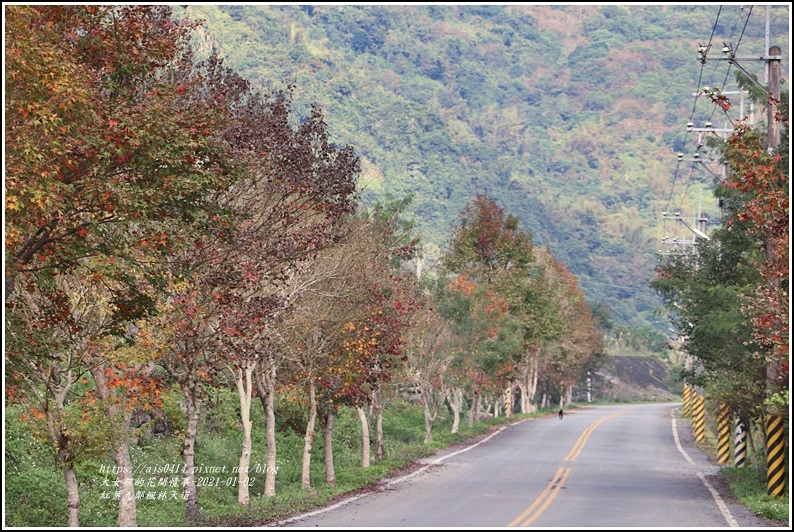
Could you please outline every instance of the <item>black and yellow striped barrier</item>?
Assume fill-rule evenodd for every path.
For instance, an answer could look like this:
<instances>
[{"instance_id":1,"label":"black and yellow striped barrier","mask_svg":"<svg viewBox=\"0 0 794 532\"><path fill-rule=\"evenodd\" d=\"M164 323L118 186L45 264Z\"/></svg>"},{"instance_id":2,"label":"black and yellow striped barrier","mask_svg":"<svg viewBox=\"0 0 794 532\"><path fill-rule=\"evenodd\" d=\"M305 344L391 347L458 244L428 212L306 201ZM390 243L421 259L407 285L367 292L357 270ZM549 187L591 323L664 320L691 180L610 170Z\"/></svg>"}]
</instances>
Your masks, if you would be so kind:
<instances>
[{"instance_id":1,"label":"black and yellow striped barrier","mask_svg":"<svg viewBox=\"0 0 794 532\"><path fill-rule=\"evenodd\" d=\"M705 435L705 411L704 398L693 393L692 415L693 419L692 424L692 428L695 442L703 442Z\"/></svg>"},{"instance_id":2,"label":"black and yellow striped barrier","mask_svg":"<svg viewBox=\"0 0 794 532\"><path fill-rule=\"evenodd\" d=\"M734 467L738 468L742 468L745 466L746 456L746 428L744 423L738 416L735 420L734 453Z\"/></svg>"},{"instance_id":3,"label":"black and yellow striped barrier","mask_svg":"<svg viewBox=\"0 0 794 532\"><path fill-rule=\"evenodd\" d=\"M717 411L717 464L728 464L730 456L730 443L731 429L730 425L731 417L731 409L729 405L725 404L720 404Z\"/></svg>"},{"instance_id":4,"label":"black and yellow striped barrier","mask_svg":"<svg viewBox=\"0 0 794 532\"><path fill-rule=\"evenodd\" d=\"M779 498L785 496L786 492L786 459L785 452L786 442L783 416L777 415L767 415L766 430L767 480L767 492L769 496Z\"/></svg>"},{"instance_id":5,"label":"black and yellow striped barrier","mask_svg":"<svg viewBox=\"0 0 794 532\"><path fill-rule=\"evenodd\" d=\"M692 400L692 395L693 389L690 385L685 383L684 386L683 401L684 399L683 410L683 417L687 418L691 417L692 410L691 406Z\"/></svg>"}]
</instances>

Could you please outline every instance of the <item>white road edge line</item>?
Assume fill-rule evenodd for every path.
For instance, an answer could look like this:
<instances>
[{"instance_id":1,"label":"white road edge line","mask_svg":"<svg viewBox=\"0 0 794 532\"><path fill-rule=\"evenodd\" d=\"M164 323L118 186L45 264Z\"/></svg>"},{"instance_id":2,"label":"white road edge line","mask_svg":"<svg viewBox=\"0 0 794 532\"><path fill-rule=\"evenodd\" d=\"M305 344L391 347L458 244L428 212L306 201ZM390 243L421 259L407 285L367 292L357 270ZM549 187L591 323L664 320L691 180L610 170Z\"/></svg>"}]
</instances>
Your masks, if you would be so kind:
<instances>
[{"instance_id":1,"label":"white road edge line","mask_svg":"<svg viewBox=\"0 0 794 532\"><path fill-rule=\"evenodd\" d=\"M432 465L436 465L449 458L456 455L470 450L487 441L505 429L507 427L501 427L491 435L470 446L460 450L438 458L419 469L408 475L385 482L385 485L388 486L399 483L425 471ZM290 522L311 517L340 507L371 494L372 493L365 493L342 500L330 506L288 518L273 525L279 527ZM509 424L512 426L521 422L521 421Z\"/></svg>"},{"instance_id":2,"label":"white road edge line","mask_svg":"<svg viewBox=\"0 0 794 532\"><path fill-rule=\"evenodd\" d=\"M406 480L428 469L432 465L436 465L449 458L456 455L470 450L487 441L505 429L507 427L501 427L491 435L476 443L470 446L460 450L438 458L432 461L423 467L406 476L396 478L386 482L386 485L392 485Z\"/></svg>"},{"instance_id":3,"label":"white road edge line","mask_svg":"<svg viewBox=\"0 0 794 532\"><path fill-rule=\"evenodd\" d=\"M739 526L717 491L713 487L707 480L702 472L698 471L697 475L705 486L711 493L717 505L730 527L739 527ZM671 410L672 422L672 429L675 442L678 449L689 464L696 465L683 448L678 437L678 431L675 417L676 409Z\"/></svg>"}]
</instances>

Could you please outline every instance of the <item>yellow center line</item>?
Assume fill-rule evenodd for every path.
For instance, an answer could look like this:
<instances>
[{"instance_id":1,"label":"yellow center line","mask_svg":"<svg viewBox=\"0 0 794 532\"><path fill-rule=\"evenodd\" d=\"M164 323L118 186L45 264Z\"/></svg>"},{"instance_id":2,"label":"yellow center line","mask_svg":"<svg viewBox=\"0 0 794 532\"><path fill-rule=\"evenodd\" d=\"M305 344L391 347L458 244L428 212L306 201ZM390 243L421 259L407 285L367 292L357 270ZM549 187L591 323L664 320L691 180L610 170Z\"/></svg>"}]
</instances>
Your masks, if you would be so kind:
<instances>
[{"instance_id":1,"label":"yellow center line","mask_svg":"<svg viewBox=\"0 0 794 532\"><path fill-rule=\"evenodd\" d=\"M513 527L517 526L526 527L541 515L551 503L558 493L571 472L571 468L566 468L560 467L554 477L535 501L519 516L510 523L507 527ZM633 407L629 407L609 416L600 419L589 425L576 441L573 448L565 458L564 461L575 461L583 449L585 444L594 430L603 422L618 416Z\"/></svg>"},{"instance_id":2,"label":"yellow center line","mask_svg":"<svg viewBox=\"0 0 794 532\"><path fill-rule=\"evenodd\" d=\"M538 507L538 512L527 521L520 526L524 526L536 518L548 505L557 493L570 472L570 468L565 469L560 467L555 476L540 495L530 507L526 509L523 513L507 526L510 527L519 526L519 524ZM540 506L547 497L548 495L548 499L546 503Z\"/></svg>"}]
</instances>

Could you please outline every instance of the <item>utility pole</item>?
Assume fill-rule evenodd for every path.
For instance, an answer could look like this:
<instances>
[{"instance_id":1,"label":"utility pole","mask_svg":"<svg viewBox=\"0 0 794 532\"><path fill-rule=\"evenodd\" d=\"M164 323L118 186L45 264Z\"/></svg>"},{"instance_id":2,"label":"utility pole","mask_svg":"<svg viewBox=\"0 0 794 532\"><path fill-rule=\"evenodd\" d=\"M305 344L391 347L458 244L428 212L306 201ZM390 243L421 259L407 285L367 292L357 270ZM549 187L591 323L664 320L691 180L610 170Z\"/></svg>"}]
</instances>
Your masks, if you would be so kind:
<instances>
[{"instance_id":1,"label":"utility pole","mask_svg":"<svg viewBox=\"0 0 794 532\"><path fill-rule=\"evenodd\" d=\"M766 147L769 154L775 153L780 144L780 125L778 118L780 99L780 67L782 49L777 46L770 46L770 14L771 6L766 6L766 33L764 47L765 55L752 57L737 57L730 43L725 43L722 49L723 57L716 58L726 60L741 71L767 95L767 130ZM767 493L773 497L780 498L786 496L786 478L787 468L785 451L787 447L788 432L785 427L785 414L780 407L771 407L776 409L767 411L765 422ZM779 391L780 361L773 355L766 363L766 388L770 395ZM764 61L765 71L764 84L759 83L738 61ZM775 249L771 234L765 240L765 250L768 264L774 260ZM774 292L780 289L780 281L773 274L768 274L766 288ZM701 45L698 50L701 63L705 64L710 45L706 46ZM691 122L688 126L693 130Z\"/></svg>"},{"instance_id":2,"label":"utility pole","mask_svg":"<svg viewBox=\"0 0 794 532\"><path fill-rule=\"evenodd\" d=\"M781 48L777 46L769 47L768 61L767 59L769 80L768 85L769 102L767 116L767 147L770 152L776 150L780 143L780 124L776 118L780 102L780 74Z\"/></svg>"},{"instance_id":3,"label":"utility pole","mask_svg":"<svg viewBox=\"0 0 794 532\"><path fill-rule=\"evenodd\" d=\"M784 415L778 411L767 413L766 439L767 451L767 493L773 497L783 497L786 492L786 461L785 452L788 438L785 430ZM780 127L777 117L780 100L780 58L781 50L778 46L769 47L768 75L767 150L771 154L779 147L780 139ZM780 360L773 358L767 362L766 374L767 380L767 389L773 392L778 392L779 368ZM768 263L772 261L775 252L771 237L766 239L766 251ZM774 291L778 290L780 281L771 274L767 281L769 288Z\"/></svg>"}]
</instances>

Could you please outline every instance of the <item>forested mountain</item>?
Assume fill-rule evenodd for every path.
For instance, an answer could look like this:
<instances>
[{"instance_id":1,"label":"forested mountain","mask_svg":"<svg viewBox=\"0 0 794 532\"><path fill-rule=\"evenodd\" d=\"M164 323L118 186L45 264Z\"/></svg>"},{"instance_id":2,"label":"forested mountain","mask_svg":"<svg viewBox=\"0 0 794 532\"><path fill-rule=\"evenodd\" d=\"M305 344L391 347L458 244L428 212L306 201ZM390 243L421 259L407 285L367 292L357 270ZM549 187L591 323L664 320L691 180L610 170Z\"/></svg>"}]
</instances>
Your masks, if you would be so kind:
<instances>
[{"instance_id":1,"label":"forested mountain","mask_svg":"<svg viewBox=\"0 0 794 532\"><path fill-rule=\"evenodd\" d=\"M308 116L312 102L323 108L333 141L354 147L362 162L361 187L365 204L388 194L397 197L413 196L411 211L424 244L426 262L431 268L447 240L450 225L473 195L485 192L518 218L537 244L548 244L557 258L574 272L591 303L607 308L614 322L638 329L662 331L667 325L657 313L661 303L649 286L663 237L690 238L681 225L664 228L663 211L680 210L683 218L694 219L700 206L708 219L717 222L720 214L710 190L719 166L682 169L676 154L694 155L701 140L687 133L686 122L706 123L715 107L694 94L704 85L735 91L734 73L720 51L726 43L740 56L764 56L766 13L764 6L660 5L251 5L189 5L188 16L207 20L199 36L200 54L216 51L227 64L263 90L278 90L291 83L297 114ZM789 9L787 5L769 9L770 44L783 47L782 76L788 78ZM749 72L763 79L763 60L742 63ZM708 63L699 62L698 45L711 45Z\"/></svg>"}]
</instances>

